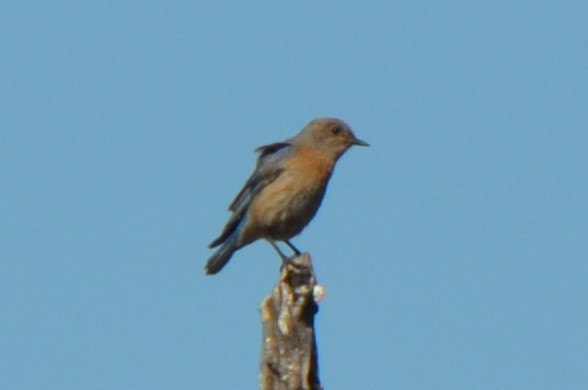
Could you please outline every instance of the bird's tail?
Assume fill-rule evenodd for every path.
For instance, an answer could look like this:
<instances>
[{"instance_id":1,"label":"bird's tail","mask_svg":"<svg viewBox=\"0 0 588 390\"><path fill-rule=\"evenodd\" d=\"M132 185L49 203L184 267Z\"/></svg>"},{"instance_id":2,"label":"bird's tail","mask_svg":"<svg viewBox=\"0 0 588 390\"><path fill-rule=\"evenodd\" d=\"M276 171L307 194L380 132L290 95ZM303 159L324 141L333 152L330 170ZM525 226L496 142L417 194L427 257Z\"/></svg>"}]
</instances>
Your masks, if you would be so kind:
<instances>
[{"instance_id":1,"label":"bird's tail","mask_svg":"<svg viewBox=\"0 0 588 390\"><path fill-rule=\"evenodd\" d=\"M205 270L206 274L211 275L218 273L228 262L232 256L234 252L238 249L236 241L237 236L238 235L234 234L228 238L208 260L205 266Z\"/></svg>"}]
</instances>

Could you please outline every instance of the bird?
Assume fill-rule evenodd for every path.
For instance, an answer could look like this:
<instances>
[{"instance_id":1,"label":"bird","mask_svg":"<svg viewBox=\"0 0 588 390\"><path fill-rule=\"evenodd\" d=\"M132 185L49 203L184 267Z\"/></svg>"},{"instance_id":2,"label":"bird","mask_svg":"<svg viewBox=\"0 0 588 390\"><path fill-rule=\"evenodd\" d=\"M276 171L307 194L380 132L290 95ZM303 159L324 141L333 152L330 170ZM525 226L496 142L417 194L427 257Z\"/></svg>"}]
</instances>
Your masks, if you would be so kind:
<instances>
[{"instance_id":1,"label":"bird","mask_svg":"<svg viewBox=\"0 0 588 390\"><path fill-rule=\"evenodd\" d=\"M320 206L337 160L352 146L369 146L368 143L357 138L348 124L339 118L321 117L311 121L296 135L284 141L258 147L255 151L259 154L254 171L228 208L231 214L220 235L209 244L209 248L218 248L207 261L205 265L205 274L212 275L218 273L228 262L236 251L257 240L266 239L278 253L284 264L289 259L277 246L276 242L284 242L297 256L301 252L290 242L291 238L299 234L313 218Z\"/></svg>"}]
</instances>

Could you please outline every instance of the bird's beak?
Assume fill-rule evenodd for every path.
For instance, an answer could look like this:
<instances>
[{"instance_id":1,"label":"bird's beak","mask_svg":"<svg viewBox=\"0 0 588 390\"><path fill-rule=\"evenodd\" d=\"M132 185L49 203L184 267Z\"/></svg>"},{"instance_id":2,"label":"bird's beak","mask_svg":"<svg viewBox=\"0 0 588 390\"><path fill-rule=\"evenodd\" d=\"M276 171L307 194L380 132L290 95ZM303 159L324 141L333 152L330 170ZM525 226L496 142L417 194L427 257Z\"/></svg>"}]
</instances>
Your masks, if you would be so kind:
<instances>
[{"instance_id":1,"label":"bird's beak","mask_svg":"<svg viewBox=\"0 0 588 390\"><path fill-rule=\"evenodd\" d=\"M370 145L366 142L362 140L356 138L352 143L352 145L364 146L368 146Z\"/></svg>"}]
</instances>

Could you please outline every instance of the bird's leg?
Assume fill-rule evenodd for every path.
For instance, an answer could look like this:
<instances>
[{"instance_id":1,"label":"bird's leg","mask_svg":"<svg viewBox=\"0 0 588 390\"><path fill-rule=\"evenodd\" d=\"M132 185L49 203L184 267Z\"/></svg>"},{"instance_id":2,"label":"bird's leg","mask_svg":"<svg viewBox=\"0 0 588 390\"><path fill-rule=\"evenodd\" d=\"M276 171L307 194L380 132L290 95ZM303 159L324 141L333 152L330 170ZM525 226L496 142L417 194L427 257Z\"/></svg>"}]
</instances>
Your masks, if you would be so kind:
<instances>
[{"instance_id":1,"label":"bird's leg","mask_svg":"<svg viewBox=\"0 0 588 390\"><path fill-rule=\"evenodd\" d=\"M286 240L283 241L294 251L294 252L296 256L300 255L301 253L290 241Z\"/></svg>"},{"instance_id":2,"label":"bird's leg","mask_svg":"<svg viewBox=\"0 0 588 390\"><path fill-rule=\"evenodd\" d=\"M268 241L278 253L281 259L283 264L281 265L283 266L290 260L280 249L274 241L268 239Z\"/></svg>"}]
</instances>

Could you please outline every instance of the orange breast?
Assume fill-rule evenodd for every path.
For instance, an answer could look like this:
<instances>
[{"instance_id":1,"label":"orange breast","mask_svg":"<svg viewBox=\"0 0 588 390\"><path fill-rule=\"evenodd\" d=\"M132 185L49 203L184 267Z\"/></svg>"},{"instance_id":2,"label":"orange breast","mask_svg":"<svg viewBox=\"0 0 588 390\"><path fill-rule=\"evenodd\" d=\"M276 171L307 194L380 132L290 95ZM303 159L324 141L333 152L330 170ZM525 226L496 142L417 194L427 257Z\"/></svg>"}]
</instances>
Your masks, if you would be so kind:
<instances>
[{"instance_id":1,"label":"orange breast","mask_svg":"<svg viewBox=\"0 0 588 390\"><path fill-rule=\"evenodd\" d=\"M309 185L317 184L328 180L332 172L335 161L315 149L305 146L301 146L295 155L286 164L285 169L290 171L292 175L299 175L302 180L307 180Z\"/></svg>"},{"instance_id":2,"label":"orange breast","mask_svg":"<svg viewBox=\"0 0 588 390\"><path fill-rule=\"evenodd\" d=\"M252 202L248 211L249 226L243 236L244 240L256 239L260 237L266 237L279 240L286 239L298 234L312 219L321 203L334 164L315 150L308 148L301 148L296 155L284 163L284 170L277 179L261 191Z\"/></svg>"}]
</instances>

